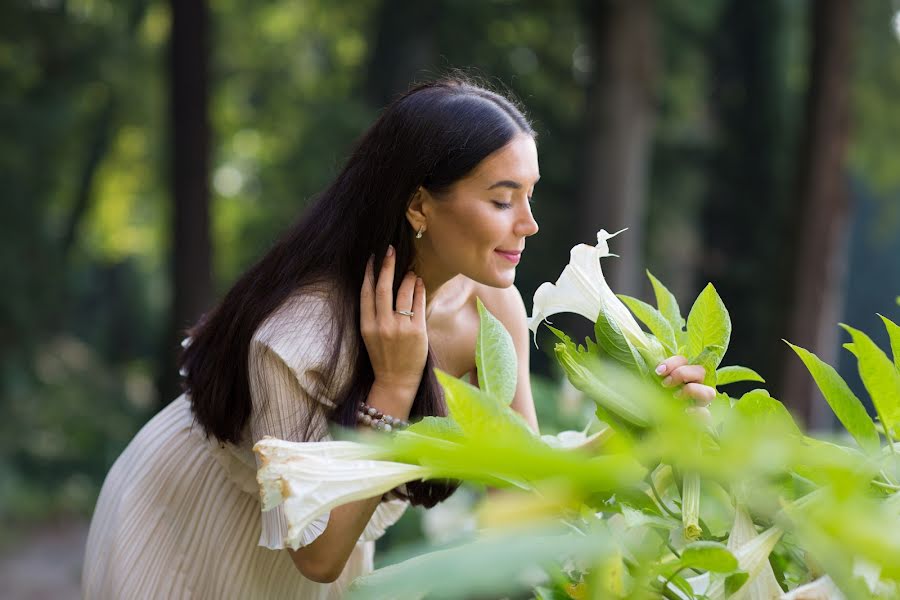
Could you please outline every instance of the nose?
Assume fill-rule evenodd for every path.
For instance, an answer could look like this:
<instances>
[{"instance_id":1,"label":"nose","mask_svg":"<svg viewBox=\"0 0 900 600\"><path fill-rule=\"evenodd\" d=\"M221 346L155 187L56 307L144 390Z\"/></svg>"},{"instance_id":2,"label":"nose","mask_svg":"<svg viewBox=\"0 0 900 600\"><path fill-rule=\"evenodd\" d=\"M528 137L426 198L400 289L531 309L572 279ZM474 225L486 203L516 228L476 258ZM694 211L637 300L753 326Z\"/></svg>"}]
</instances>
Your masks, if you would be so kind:
<instances>
[{"instance_id":1,"label":"nose","mask_svg":"<svg viewBox=\"0 0 900 600\"><path fill-rule=\"evenodd\" d=\"M525 209L525 215L516 225L516 234L523 237L528 237L535 234L539 231L539 227L533 215L529 205Z\"/></svg>"}]
</instances>

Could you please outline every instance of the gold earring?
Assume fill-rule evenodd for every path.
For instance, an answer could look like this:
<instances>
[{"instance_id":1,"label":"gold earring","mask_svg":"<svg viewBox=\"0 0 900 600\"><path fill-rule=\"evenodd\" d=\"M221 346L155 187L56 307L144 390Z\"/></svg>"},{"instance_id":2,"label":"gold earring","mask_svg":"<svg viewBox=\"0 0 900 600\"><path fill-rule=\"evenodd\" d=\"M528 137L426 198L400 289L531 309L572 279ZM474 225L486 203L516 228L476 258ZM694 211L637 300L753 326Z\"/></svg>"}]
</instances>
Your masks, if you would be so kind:
<instances>
[{"instance_id":1,"label":"gold earring","mask_svg":"<svg viewBox=\"0 0 900 600\"><path fill-rule=\"evenodd\" d=\"M424 225L420 227L415 237L417 238L415 239L421 239L425 230L425 226Z\"/></svg>"}]
</instances>

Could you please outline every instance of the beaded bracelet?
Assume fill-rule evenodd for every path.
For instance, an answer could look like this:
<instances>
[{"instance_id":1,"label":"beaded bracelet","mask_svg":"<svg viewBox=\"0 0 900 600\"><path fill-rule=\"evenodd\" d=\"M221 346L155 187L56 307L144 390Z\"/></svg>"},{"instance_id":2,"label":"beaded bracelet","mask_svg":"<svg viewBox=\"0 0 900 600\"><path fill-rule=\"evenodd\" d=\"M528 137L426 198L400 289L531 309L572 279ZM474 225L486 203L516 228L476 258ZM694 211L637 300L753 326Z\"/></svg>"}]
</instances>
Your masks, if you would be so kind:
<instances>
[{"instance_id":1,"label":"beaded bracelet","mask_svg":"<svg viewBox=\"0 0 900 600\"><path fill-rule=\"evenodd\" d=\"M357 417L357 423L362 423L374 429L389 432L396 429L403 429L409 426L408 422L403 420L383 413L377 409L368 405L364 402L360 401L358 406Z\"/></svg>"}]
</instances>

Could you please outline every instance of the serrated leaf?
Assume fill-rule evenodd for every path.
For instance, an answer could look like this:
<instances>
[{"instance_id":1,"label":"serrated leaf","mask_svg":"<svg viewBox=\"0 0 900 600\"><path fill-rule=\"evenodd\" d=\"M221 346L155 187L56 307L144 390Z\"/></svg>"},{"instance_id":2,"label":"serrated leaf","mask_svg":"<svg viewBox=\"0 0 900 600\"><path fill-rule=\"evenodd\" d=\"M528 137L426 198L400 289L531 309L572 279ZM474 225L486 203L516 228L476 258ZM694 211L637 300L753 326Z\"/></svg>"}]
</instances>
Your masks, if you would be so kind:
<instances>
[{"instance_id":1,"label":"serrated leaf","mask_svg":"<svg viewBox=\"0 0 900 600\"><path fill-rule=\"evenodd\" d=\"M729 345L731 333L731 322L727 309L712 284L708 284L696 299L687 318L688 358L695 357L708 347L720 345L723 349L723 356Z\"/></svg>"},{"instance_id":2,"label":"serrated leaf","mask_svg":"<svg viewBox=\"0 0 900 600\"><path fill-rule=\"evenodd\" d=\"M879 314L878 316L883 320L888 333L895 366L900 370L900 326L899 326L891 320L884 316Z\"/></svg>"},{"instance_id":3,"label":"serrated leaf","mask_svg":"<svg viewBox=\"0 0 900 600\"><path fill-rule=\"evenodd\" d=\"M879 449L880 443L879 437L874 424L865 409L862 403L835 369L804 348L786 342L797 354L810 372L829 405L842 424L864 450L871 453Z\"/></svg>"},{"instance_id":4,"label":"serrated leaf","mask_svg":"<svg viewBox=\"0 0 900 600\"><path fill-rule=\"evenodd\" d=\"M682 315L676 298L648 269L646 273L654 290L658 310L670 324L676 337L677 342L681 344L684 331L685 321Z\"/></svg>"},{"instance_id":5,"label":"serrated leaf","mask_svg":"<svg viewBox=\"0 0 900 600\"><path fill-rule=\"evenodd\" d=\"M845 343L841 346L852 354L858 359L858 355L855 347L853 343Z\"/></svg>"},{"instance_id":6,"label":"serrated leaf","mask_svg":"<svg viewBox=\"0 0 900 600\"><path fill-rule=\"evenodd\" d=\"M570 337L566 334L560 330L547 324L547 328L559 339L565 344L574 346L574 343Z\"/></svg>"},{"instance_id":7,"label":"serrated leaf","mask_svg":"<svg viewBox=\"0 0 900 600\"><path fill-rule=\"evenodd\" d=\"M622 294L617 295L639 320L646 325L652 334L662 343L669 355L673 355L677 346L674 331L669 321L663 316L661 312L648 304L638 299Z\"/></svg>"},{"instance_id":8,"label":"serrated leaf","mask_svg":"<svg viewBox=\"0 0 900 600\"><path fill-rule=\"evenodd\" d=\"M477 303L480 323L476 344L476 365L479 387L486 393L495 397L505 405L510 405L515 395L517 380L517 359L514 345L508 332L501 322L492 315L484 306L479 297Z\"/></svg>"},{"instance_id":9,"label":"serrated leaf","mask_svg":"<svg viewBox=\"0 0 900 600\"><path fill-rule=\"evenodd\" d=\"M682 551L680 565L685 568L692 568L721 573L730 573L738 568L738 561L725 545L711 541L697 541L687 545Z\"/></svg>"},{"instance_id":10,"label":"serrated leaf","mask_svg":"<svg viewBox=\"0 0 900 600\"><path fill-rule=\"evenodd\" d=\"M716 386L728 385L732 383L749 381L765 383L765 380L756 372L752 369L746 367L734 365L720 368L716 371Z\"/></svg>"},{"instance_id":11,"label":"serrated leaf","mask_svg":"<svg viewBox=\"0 0 900 600\"><path fill-rule=\"evenodd\" d=\"M900 372L882 350L864 333L845 324L840 325L851 334L858 356L858 370L864 385L869 393L881 421L887 433L891 432L900 420Z\"/></svg>"}]
</instances>

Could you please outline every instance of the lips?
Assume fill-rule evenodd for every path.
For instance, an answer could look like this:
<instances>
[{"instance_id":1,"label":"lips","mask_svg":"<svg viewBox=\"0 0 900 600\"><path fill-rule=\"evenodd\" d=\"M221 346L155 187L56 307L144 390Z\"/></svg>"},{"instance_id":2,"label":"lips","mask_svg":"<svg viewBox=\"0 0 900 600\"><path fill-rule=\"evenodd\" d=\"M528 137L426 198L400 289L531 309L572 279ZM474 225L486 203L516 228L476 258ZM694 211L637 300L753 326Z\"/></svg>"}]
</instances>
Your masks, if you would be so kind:
<instances>
[{"instance_id":1,"label":"lips","mask_svg":"<svg viewBox=\"0 0 900 600\"><path fill-rule=\"evenodd\" d=\"M497 249L495 252L513 264L517 264L520 260L522 251L506 251Z\"/></svg>"}]
</instances>

